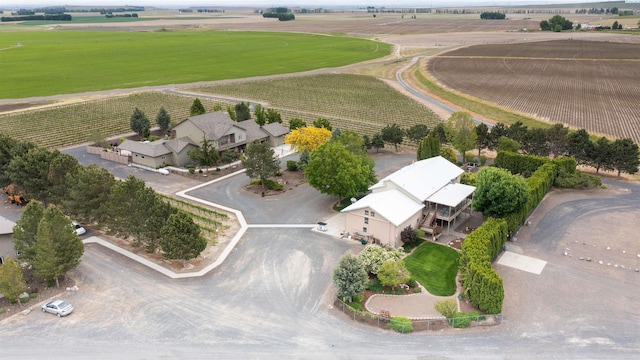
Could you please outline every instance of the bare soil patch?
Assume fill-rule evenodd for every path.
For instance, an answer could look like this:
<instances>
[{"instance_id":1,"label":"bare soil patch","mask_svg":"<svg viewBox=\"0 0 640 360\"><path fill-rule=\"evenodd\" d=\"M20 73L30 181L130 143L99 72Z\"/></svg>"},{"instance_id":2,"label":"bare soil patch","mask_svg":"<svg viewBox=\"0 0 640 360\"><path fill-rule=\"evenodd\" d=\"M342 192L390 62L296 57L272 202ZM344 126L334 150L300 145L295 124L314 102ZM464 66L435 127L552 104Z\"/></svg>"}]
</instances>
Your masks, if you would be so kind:
<instances>
[{"instance_id":1,"label":"bare soil patch","mask_svg":"<svg viewBox=\"0 0 640 360\"><path fill-rule=\"evenodd\" d=\"M544 121L564 124L577 129L583 128L592 133L611 135L640 142L640 123L636 115L640 110L637 99L640 95L640 89L634 85L640 82L640 44L629 44L574 40L565 40L534 43L498 44L472 46L450 52L443 56L434 57L428 62L427 69L443 86L527 114Z\"/></svg>"}]
</instances>

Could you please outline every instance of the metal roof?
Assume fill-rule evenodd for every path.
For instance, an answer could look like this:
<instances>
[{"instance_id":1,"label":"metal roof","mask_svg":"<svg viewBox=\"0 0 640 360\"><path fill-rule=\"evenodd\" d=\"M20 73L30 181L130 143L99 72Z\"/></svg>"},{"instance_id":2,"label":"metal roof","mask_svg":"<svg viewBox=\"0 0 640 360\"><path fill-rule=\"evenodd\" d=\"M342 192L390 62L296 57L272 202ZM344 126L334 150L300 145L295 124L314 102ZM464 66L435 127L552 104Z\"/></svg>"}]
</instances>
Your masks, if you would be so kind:
<instances>
[{"instance_id":1,"label":"metal roof","mask_svg":"<svg viewBox=\"0 0 640 360\"><path fill-rule=\"evenodd\" d=\"M423 208L424 205L413 200L397 189L389 190L370 194L362 198L348 207L344 208L341 212L347 212L360 209L369 208L377 213L378 215L383 217L396 226L400 225Z\"/></svg>"}]
</instances>

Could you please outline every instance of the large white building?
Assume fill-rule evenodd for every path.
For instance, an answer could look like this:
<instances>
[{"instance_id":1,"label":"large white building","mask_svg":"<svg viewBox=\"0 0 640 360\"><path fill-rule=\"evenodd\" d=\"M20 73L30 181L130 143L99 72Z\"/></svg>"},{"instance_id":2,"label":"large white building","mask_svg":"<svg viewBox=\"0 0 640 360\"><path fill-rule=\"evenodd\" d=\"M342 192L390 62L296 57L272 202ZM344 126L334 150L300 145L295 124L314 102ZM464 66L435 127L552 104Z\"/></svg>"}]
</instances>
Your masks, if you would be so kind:
<instances>
[{"instance_id":1,"label":"large white building","mask_svg":"<svg viewBox=\"0 0 640 360\"><path fill-rule=\"evenodd\" d=\"M447 231L457 218L470 204L475 187L458 183L463 170L442 157L438 156L413 163L384 178L369 188L371 193L341 211L346 214L345 229L349 233L364 237L373 238L378 243L395 247L402 246L400 234L403 229L410 225L414 228L420 228L429 233L435 234L442 230L441 226L446 224Z\"/></svg>"}]
</instances>

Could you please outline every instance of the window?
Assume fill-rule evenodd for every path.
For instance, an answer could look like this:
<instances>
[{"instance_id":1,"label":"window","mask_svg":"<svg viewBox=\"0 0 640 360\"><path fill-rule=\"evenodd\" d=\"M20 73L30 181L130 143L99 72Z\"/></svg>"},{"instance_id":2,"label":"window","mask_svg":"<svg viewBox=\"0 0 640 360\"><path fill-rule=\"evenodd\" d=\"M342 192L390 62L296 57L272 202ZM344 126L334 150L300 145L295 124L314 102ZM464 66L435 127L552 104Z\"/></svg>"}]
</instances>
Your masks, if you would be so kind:
<instances>
[{"instance_id":1,"label":"window","mask_svg":"<svg viewBox=\"0 0 640 360\"><path fill-rule=\"evenodd\" d=\"M365 216L368 216L369 214L369 210L365 210L364 213Z\"/></svg>"},{"instance_id":2,"label":"window","mask_svg":"<svg viewBox=\"0 0 640 360\"><path fill-rule=\"evenodd\" d=\"M368 224L369 223L369 219L370 218L366 217L364 219L364 224Z\"/></svg>"},{"instance_id":3,"label":"window","mask_svg":"<svg viewBox=\"0 0 640 360\"><path fill-rule=\"evenodd\" d=\"M367 227L363 227L362 229L363 233L367 233Z\"/></svg>"},{"instance_id":4,"label":"window","mask_svg":"<svg viewBox=\"0 0 640 360\"><path fill-rule=\"evenodd\" d=\"M372 211L370 214L371 217L375 217L375 212Z\"/></svg>"}]
</instances>

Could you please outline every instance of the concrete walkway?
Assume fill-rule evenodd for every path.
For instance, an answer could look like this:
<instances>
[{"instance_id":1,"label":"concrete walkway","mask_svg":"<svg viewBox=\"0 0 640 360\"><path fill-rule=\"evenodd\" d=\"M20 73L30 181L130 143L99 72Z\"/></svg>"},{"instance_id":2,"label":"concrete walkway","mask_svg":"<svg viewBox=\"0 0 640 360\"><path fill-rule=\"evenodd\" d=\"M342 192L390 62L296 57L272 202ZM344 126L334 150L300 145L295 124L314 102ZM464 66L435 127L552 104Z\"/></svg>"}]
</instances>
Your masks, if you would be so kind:
<instances>
[{"instance_id":1,"label":"concrete walkway","mask_svg":"<svg viewBox=\"0 0 640 360\"><path fill-rule=\"evenodd\" d=\"M456 296L443 297L432 295L423 289L421 293L406 295L396 295L376 294L370 297L366 302L365 307L368 311L379 315L382 310L387 310L393 316L400 316L412 319L443 319L442 315L435 310L434 306L438 301L451 299L457 301Z\"/></svg>"}]
</instances>

